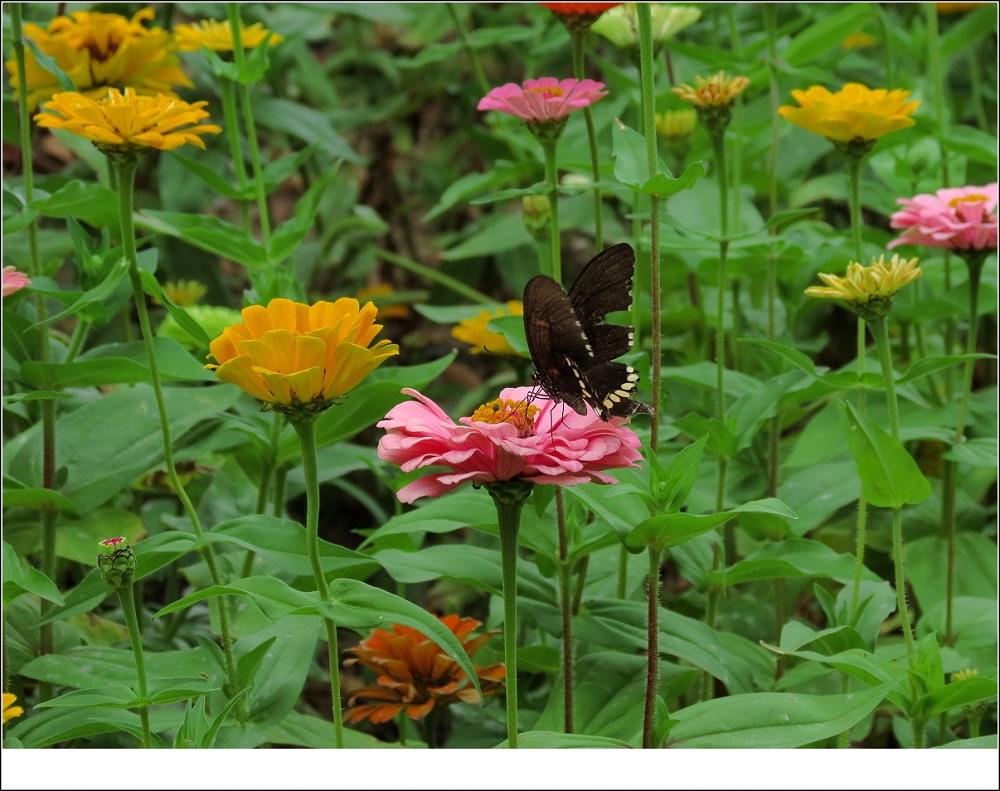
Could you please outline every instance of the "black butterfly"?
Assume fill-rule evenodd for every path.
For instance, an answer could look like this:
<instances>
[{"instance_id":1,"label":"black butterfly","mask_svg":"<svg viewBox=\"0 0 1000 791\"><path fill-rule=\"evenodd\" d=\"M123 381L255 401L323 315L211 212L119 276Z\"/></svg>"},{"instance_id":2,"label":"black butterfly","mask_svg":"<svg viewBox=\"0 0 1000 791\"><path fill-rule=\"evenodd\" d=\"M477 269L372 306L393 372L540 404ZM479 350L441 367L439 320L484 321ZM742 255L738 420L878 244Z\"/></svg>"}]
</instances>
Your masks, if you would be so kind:
<instances>
[{"instance_id":1,"label":"black butterfly","mask_svg":"<svg viewBox=\"0 0 1000 791\"><path fill-rule=\"evenodd\" d=\"M542 275L536 276L526 285L523 298L525 332L530 353L536 368L534 378L553 401L566 403L579 414L586 414L585 404L589 404L603 421L613 417L628 417L637 413L652 414L652 408L631 398L636 390L639 376L631 366L613 361L632 348L633 328L602 323L610 312L630 309L635 255L629 244L618 244L601 252L586 264L568 293L552 278Z\"/></svg>"}]
</instances>

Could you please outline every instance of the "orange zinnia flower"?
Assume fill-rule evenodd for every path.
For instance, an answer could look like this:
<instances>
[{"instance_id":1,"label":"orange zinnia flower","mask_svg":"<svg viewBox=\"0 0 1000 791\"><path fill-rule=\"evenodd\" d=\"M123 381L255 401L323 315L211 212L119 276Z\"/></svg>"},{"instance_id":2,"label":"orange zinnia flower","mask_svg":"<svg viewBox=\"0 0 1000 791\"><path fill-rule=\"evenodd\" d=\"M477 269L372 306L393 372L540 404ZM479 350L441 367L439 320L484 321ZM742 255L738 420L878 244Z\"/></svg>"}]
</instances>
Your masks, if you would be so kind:
<instances>
[{"instance_id":1,"label":"orange zinnia flower","mask_svg":"<svg viewBox=\"0 0 1000 791\"><path fill-rule=\"evenodd\" d=\"M355 655L345 665L360 663L377 673L377 685L358 689L350 698L347 716L353 723L369 717L372 723L387 722L403 710L413 720L424 718L436 705L445 705L458 701L480 703L480 697L460 667L432 641L415 629L395 623L389 631L375 628L370 637L347 651ZM438 617L457 637L471 658L496 632L488 632L472 638L471 633L481 625L479 621L454 615ZM474 666L484 695L493 695L500 690L505 671L503 663L484 668ZM359 698L374 701L355 704Z\"/></svg>"}]
</instances>

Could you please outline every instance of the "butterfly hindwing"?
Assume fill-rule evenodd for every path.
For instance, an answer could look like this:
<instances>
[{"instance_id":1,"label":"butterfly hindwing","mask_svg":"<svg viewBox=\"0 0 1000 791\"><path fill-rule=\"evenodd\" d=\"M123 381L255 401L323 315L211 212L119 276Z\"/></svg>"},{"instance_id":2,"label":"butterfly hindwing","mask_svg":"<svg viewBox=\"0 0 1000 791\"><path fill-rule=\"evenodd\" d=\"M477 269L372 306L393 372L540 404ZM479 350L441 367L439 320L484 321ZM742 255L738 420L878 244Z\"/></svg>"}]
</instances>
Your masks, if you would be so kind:
<instances>
[{"instance_id":1,"label":"butterfly hindwing","mask_svg":"<svg viewBox=\"0 0 1000 791\"><path fill-rule=\"evenodd\" d=\"M639 378L633 367L613 360L631 350L633 335L632 327L602 323L611 312L630 309L635 255L628 244L619 244L599 253L583 269L568 293L553 279L539 274L529 282L524 291L524 323L529 349L536 369L535 379L554 401L566 403L579 414L585 414L588 403L602 420L653 412L649 406L633 399Z\"/></svg>"}]
</instances>

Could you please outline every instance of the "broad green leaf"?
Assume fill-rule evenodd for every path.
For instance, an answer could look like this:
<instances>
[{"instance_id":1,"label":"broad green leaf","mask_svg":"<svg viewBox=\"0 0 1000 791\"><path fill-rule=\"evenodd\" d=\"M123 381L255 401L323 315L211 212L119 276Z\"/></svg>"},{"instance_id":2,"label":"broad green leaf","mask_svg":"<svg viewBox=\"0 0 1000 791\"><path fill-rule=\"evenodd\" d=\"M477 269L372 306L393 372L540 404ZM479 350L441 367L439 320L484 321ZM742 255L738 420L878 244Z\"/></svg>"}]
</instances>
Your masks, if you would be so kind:
<instances>
[{"instance_id":1,"label":"broad green leaf","mask_svg":"<svg viewBox=\"0 0 1000 791\"><path fill-rule=\"evenodd\" d=\"M102 303L110 298L128 273L128 263L123 259L111 266L105 278L95 287L85 292L65 310L40 322L35 323L32 327L47 325L78 313L88 305L95 303Z\"/></svg>"},{"instance_id":2,"label":"broad green leaf","mask_svg":"<svg viewBox=\"0 0 1000 791\"><path fill-rule=\"evenodd\" d=\"M133 734L140 729L140 721L137 713L124 710L101 708L87 710L57 708L40 710L30 716L11 723L8 733L20 739L27 748L41 748L64 742L99 734L121 731ZM168 731L178 727L183 719L183 711L157 708L150 711L150 728L154 733Z\"/></svg>"},{"instance_id":3,"label":"broad green leaf","mask_svg":"<svg viewBox=\"0 0 1000 791\"><path fill-rule=\"evenodd\" d=\"M3 505L12 508L34 508L40 510L58 510L73 514L77 513L77 508L75 504L59 492L53 489L41 488L20 488L16 489L6 489L3 493Z\"/></svg>"},{"instance_id":4,"label":"broad green leaf","mask_svg":"<svg viewBox=\"0 0 1000 791\"><path fill-rule=\"evenodd\" d=\"M3 605L7 605L23 593L28 592L53 603L63 604L63 599L58 589L50 579L40 571L32 567L27 560L19 557L9 542L3 541Z\"/></svg>"},{"instance_id":5,"label":"broad green leaf","mask_svg":"<svg viewBox=\"0 0 1000 791\"><path fill-rule=\"evenodd\" d=\"M175 148L168 154L186 169L200 179L217 194L236 201L242 197L246 199L238 188L232 186L220 175L216 169L204 163L178 153Z\"/></svg>"},{"instance_id":6,"label":"broad green leaf","mask_svg":"<svg viewBox=\"0 0 1000 791\"><path fill-rule=\"evenodd\" d=\"M666 469L662 483L655 495L663 511L668 514L678 512L685 502L697 478L704 448L707 437L702 437L684 448L674 456Z\"/></svg>"},{"instance_id":7,"label":"broad green leaf","mask_svg":"<svg viewBox=\"0 0 1000 791\"><path fill-rule=\"evenodd\" d=\"M363 549L370 544L377 545L380 538L394 535L450 532L468 527L471 520L481 517L495 519L493 503L486 492L467 489L454 492L447 497L428 500L415 509L393 517L365 538L359 549Z\"/></svg>"},{"instance_id":8,"label":"broad green leaf","mask_svg":"<svg viewBox=\"0 0 1000 791\"><path fill-rule=\"evenodd\" d=\"M851 33L862 29L873 13L871 5L867 3L854 3L830 13L822 14L819 21L811 25L804 31L795 36L780 52L781 59L793 67L801 67L813 62L829 52L840 47L841 42Z\"/></svg>"},{"instance_id":9,"label":"broad green leaf","mask_svg":"<svg viewBox=\"0 0 1000 791\"><path fill-rule=\"evenodd\" d=\"M976 467L996 470L998 457L998 443L997 438L972 438L954 446L944 454L943 458L947 460Z\"/></svg>"},{"instance_id":10,"label":"broad green leaf","mask_svg":"<svg viewBox=\"0 0 1000 791\"><path fill-rule=\"evenodd\" d=\"M68 649L59 654L40 656L21 667L21 675L56 685L82 689L107 686L108 679L112 679L127 687L134 688L137 682L134 658L131 650L104 646L82 646ZM179 677L196 678L211 670L202 652L197 648L181 650L147 651L145 657L150 689L163 689Z\"/></svg>"},{"instance_id":11,"label":"broad green leaf","mask_svg":"<svg viewBox=\"0 0 1000 791\"><path fill-rule=\"evenodd\" d=\"M922 696L915 704L913 715L924 718L937 715L958 707L989 700L997 697L997 680L983 677L974 677L954 682L930 691Z\"/></svg>"},{"instance_id":12,"label":"broad green leaf","mask_svg":"<svg viewBox=\"0 0 1000 791\"><path fill-rule=\"evenodd\" d=\"M954 741L944 744L935 746L935 749L951 748L952 749L990 749L995 751L998 746L998 738L996 734L992 735Z\"/></svg>"},{"instance_id":13,"label":"broad green leaf","mask_svg":"<svg viewBox=\"0 0 1000 791\"><path fill-rule=\"evenodd\" d=\"M139 701L134 691L125 685L109 685L103 687L75 690L47 701L37 703L34 708L131 708L137 705Z\"/></svg>"},{"instance_id":14,"label":"broad green leaf","mask_svg":"<svg viewBox=\"0 0 1000 791\"><path fill-rule=\"evenodd\" d=\"M769 579L807 577L830 578L846 583L853 579L855 561L852 554L840 554L823 543L807 539L796 538L777 543L768 544L732 566L725 571L725 581L727 585ZM864 569L862 578L876 583L880 578L868 569ZM721 584L723 577L719 572L714 572L711 576L713 584Z\"/></svg>"},{"instance_id":15,"label":"broad green leaf","mask_svg":"<svg viewBox=\"0 0 1000 791\"><path fill-rule=\"evenodd\" d=\"M152 272L140 271L140 277L144 292L153 297L166 307L167 311L180 326L196 341L202 346L207 348L213 339L209 338L202 326L191 317L186 310L173 304L166 296Z\"/></svg>"},{"instance_id":16,"label":"broad green leaf","mask_svg":"<svg viewBox=\"0 0 1000 791\"><path fill-rule=\"evenodd\" d=\"M997 144L995 137L984 131L971 126L963 125L952 125L947 127L943 137L944 144L948 146L949 150L962 154L971 160L983 163L995 169L998 161L996 150Z\"/></svg>"},{"instance_id":17,"label":"broad green leaf","mask_svg":"<svg viewBox=\"0 0 1000 791\"><path fill-rule=\"evenodd\" d=\"M552 190L547 182L539 182L529 187L523 188L515 188L507 189L476 198L469 201L470 205L481 205L529 195L540 195L547 194Z\"/></svg>"},{"instance_id":18,"label":"broad green leaf","mask_svg":"<svg viewBox=\"0 0 1000 791\"><path fill-rule=\"evenodd\" d=\"M297 200L294 217L274 229L268 250L270 262L276 264L284 260L295 251L314 224L323 194L339 170L341 161L337 161L312 183L306 193Z\"/></svg>"},{"instance_id":19,"label":"broad green leaf","mask_svg":"<svg viewBox=\"0 0 1000 791\"><path fill-rule=\"evenodd\" d=\"M201 215L162 211L145 210L135 214L135 223L139 228L177 238L215 255L229 259L255 270L265 268L268 263L265 249L240 228L211 215Z\"/></svg>"},{"instance_id":20,"label":"broad green leaf","mask_svg":"<svg viewBox=\"0 0 1000 791\"><path fill-rule=\"evenodd\" d=\"M561 732L532 730L518 735L517 747L527 749L599 749L630 748L629 744L620 740L607 737L585 735L581 734L568 734ZM508 743L505 739L496 748L506 748Z\"/></svg>"},{"instance_id":21,"label":"broad green leaf","mask_svg":"<svg viewBox=\"0 0 1000 791\"><path fill-rule=\"evenodd\" d=\"M686 167L680 177L674 178L664 173L658 173L644 182L639 189L640 193L664 198L671 196L684 190L691 189L698 180L706 174L706 169L704 163L696 160Z\"/></svg>"},{"instance_id":22,"label":"broad green leaf","mask_svg":"<svg viewBox=\"0 0 1000 791\"><path fill-rule=\"evenodd\" d=\"M85 566L92 566L96 560L98 542L111 536L123 536L133 545L146 535L146 530L140 518L131 512L115 508L101 508L84 515L78 519L65 519L60 522L56 538L56 556L79 562Z\"/></svg>"},{"instance_id":23,"label":"broad green leaf","mask_svg":"<svg viewBox=\"0 0 1000 791\"><path fill-rule=\"evenodd\" d=\"M429 222L453 207L461 201L469 199L473 195L496 184L500 183L498 174L495 168L481 173L470 173L463 175L448 185L438 198L438 202L430 209L424 217L424 222Z\"/></svg>"},{"instance_id":24,"label":"broad green leaf","mask_svg":"<svg viewBox=\"0 0 1000 791\"><path fill-rule=\"evenodd\" d=\"M292 710L280 720L264 730L265 739L273 745L285 745L318 749L329 749L335 744L334 726L331 721ZM373 736L351 728L345 728L343 734L345 747L351 749L402 748L402 744L381 741Z\"/></svg>"},{"instance_id":25,"label":"broad green leaf","mask_svg":"<svg viewBox=\"0 0 1000 791\"><path fill-rule=\"evenodd\" d=\"M931 495L931 486L905 448L871 420L858 414L851 404L842 401L842 413L847 421L848 441L861 479L863 495L868 503L877 507L900 508L905 504L918 504Z\"/></svg>"},{"instance_id":26,"label":"broad green leaf","mask_svg":"<svg viewBox=\"0 0 1000 791\"><path fill-rule=\"evenodd\" d=\"M336 131L327 114L296 101L289 99L269 97L259 92L254 92L251 103L255 120L262 126L278 131L285 132L310 144L315 144L326 153L331 156L356 165L362 164L363 160L357 153L353 151L341 135Z\"/></svg>"},{"instance_id":27,"label":"broad green leaf","mask_svg":"<svg viewBox=\"0 0 1000 791\"><path fill-rule=\"evenodd\" d=\"M891 682L871 689L844 695L808 695L760 692L706 701L674 712L672 716L678 721L669 738L668 747L701 748L797 748L834 736L852 727L876 708L897 683Z\"/></svg>"},{"instance_id":28,"label":"broad green leaf","mask_svg":"<svg viewBox=\"0 0 1000 791\"><path fill-rule=\"evenodd\" d=\"M636 190L643 191L647 183L654 181L656 175L663 175L668 178L672 174L660 158L656 160L657 169L654 179L650 178L649 165L645 137L616 119L612 127L612 157L615 163L614 168L615 178L620 182ZM704 171L704 166L699 162L689 166L685 173L692 184ZM701 172L695 175L699 167Z\"/></svg>"},{"instance_id":29,"label":"broad green leaf","mask_svg":"<svg viewBox=\"0 0 1000 791\"><path fill-rule=\"evenodd\" d=\"M249 705L252 723L262 728L278 723L293 710L303 691L315 653L316 646L322 630L320 619L296 615L289 615L277 619L273 624L241 639L236 646L237 660L247 669L251 663L259 663L249 696ZM254 654L263 643L272 646L258 659Z\"/></svg>"},{"instance_id":30,"label":"broad green leaf","mask_svg":"<svg viewBox=\"0 0 1000 791\"><path fill-rule=\"evenodd\" d=\"M904 384L916 380L952 366L961 364L971 360L982 359L992 359L995 355L983 354L958 355L927 357L916 362L912 365L896 380L896 384Z\"/></svg>"}]
</instances>

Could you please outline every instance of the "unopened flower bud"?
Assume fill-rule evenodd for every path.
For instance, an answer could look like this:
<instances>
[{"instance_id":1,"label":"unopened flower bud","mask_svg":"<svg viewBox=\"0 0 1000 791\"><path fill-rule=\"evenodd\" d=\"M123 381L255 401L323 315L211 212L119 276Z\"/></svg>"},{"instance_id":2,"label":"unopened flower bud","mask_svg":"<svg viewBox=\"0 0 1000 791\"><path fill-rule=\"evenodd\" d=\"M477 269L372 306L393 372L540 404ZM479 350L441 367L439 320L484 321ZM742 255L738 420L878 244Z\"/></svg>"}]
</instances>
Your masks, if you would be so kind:
<instances>
[{"instance_id":1,"label":"unopened flower bud","mask_svg":"<svg viewBox=\"0 0 1000 791\"><path fill-rule=\"evenodd\" d=\"M125 537L115 537L98 542L97 565L106 583L115 591L126 590L132 585L136 564L134 552Z\"/></svg>"},{"instance_id":2,"label":"unopened flower bud","mask_svg":"<svg viewBox=\"0 0 1000 791\"><path fill-rule=\"evenodd\" d=\"M524 195L522 201L523 215L525 226L531 235L536 238L547 233L551 222L551 207L549 197L545 195Z\"/></svg>"}]
</instances>

